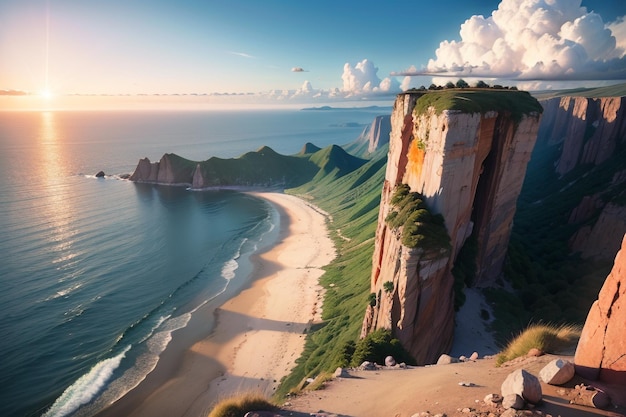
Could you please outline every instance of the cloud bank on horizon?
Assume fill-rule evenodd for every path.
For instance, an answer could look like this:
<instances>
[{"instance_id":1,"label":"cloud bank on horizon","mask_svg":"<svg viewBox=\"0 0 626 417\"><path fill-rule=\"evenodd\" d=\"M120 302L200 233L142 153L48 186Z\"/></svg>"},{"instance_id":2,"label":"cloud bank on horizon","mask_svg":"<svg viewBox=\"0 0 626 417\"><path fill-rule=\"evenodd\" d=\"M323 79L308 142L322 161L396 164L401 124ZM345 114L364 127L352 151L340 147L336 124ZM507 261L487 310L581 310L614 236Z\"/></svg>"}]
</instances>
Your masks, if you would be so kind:
<instances>
[{"instance_id":1,"label":"cloud bank on horizon","mask_svg":"<svg viewBox=\"0 0 626 417\"><path fill-rule=\"evenodd\" d=\"M474 15L460 26L460 41L442 41L435 53L437 58L429 60L426 68L419 70L414 67L406 71L399 72L394 75L437 75L504 78L515 80L626 80L626 20L624 16L613 22L605 23L600 15L581 7L581 0L502 0L498 8L487 18L481 15Z\"/></svg>"}]
</instances>

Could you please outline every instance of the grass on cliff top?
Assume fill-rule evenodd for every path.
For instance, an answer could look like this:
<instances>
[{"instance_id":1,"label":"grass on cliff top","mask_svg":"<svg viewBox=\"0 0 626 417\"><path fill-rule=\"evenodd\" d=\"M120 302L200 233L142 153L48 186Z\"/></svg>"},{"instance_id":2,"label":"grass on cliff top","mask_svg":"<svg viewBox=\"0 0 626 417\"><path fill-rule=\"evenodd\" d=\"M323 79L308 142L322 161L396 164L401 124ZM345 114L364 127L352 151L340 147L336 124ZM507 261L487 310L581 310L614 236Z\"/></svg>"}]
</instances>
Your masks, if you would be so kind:
<instances>
[{"instance_id":1,"label":"grass on cliff top","mask_svg":"<svg viewBox=\"0 0 626 417\"><path fill-rule=\"evenodd\" d=\"M511 341L501 353L496 357L496 366L499 366L506 362L526 355L530 350L534 348L538 349L544 353L568 353L575 348L580 337L581 331L581 327L574 325L535 324L530 326Z\"/></svg>"},{"instance_id":2,"label":"grass on cliff top","mask_svg":"<svg viewBox=\"0 0 626 417\"><path fill-rule=\"evenodd\" d=\"M522 116L533 113L542 113L543 109L539 102L527 92L514 90L470 89L448 89L431 91L421 96L416 102L414 111L419 114L424 113L432 106L435 110L436 114L440 114L445 110L456 110L468 113L479 113L483 114L489 111L510 111L515 121L521 120Z\"/></svg>"}]
</instances>

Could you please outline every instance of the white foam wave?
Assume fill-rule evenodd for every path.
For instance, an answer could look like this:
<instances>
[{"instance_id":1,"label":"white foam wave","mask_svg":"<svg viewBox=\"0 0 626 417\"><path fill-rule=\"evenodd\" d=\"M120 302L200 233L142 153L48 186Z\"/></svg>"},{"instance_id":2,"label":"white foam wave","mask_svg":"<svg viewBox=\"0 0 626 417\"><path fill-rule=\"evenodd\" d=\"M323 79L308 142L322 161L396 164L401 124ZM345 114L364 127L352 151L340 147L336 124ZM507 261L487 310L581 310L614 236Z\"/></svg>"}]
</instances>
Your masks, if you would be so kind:
<instances>
[{"instance_id":1,"label":"white foam wave","mask_svg":"<svg viewBox=\"0 0 626 417\"><path fill-rule=\"evenodd\" d=\"M191 318L191 313L185 313L180 316L164 321L163 325L161 330L155 334L148 340L147 345L151 353L158 355L163 352L171 340L172 338L171 333L176 330L183 328L187 325Z\"/></svg>"},{"instance_id":2,"label":"white foam wave","mask_svg":"<svg viewBox=\"0 0 626 417\"><path fill-rule=\"evenodd\" d=\"M160 317L153 330L161 326L161 329L149 338L146 344L148 351L142 354L137 358L133 367L125 371L121 377L111 382L104 393L92 403L80 409L74 417L84 417L91 416L103 409L109 404L113 403L140 384L156 367L159 361L160 354L165 350L172 338L171 332L185 327L191 318L191 313L185 313L180 316L172 318L165 316Z\"/></svg>"},{"instance_id":3,"label":"white foam wave","mask_svg":"<svg viewBox=\"0 0 626 417\"><path fill-rule=\"evenodd\" d=\"M231 259L224 264L221 271L221 274L224 279L229 280L233 279L235 276L235 272L239 265L237 261L235 259Z\"/></svg>"},{"instance_id":4,"label":"white foam wave","mask_svg":"<svg viewBox=\"0 0 626 417\"><path fill-rule=\"evenodd\" d=\"M79 378L76 382L66 389L63 393L42 417L60 417L68 415L74 412L82 405L86 404L92 400L105 385L114 372L119 366L122 360L130 348L128 345L121 353L114 357L102 361L98 363L86 374Z\"/></svg>"}]
</instances>

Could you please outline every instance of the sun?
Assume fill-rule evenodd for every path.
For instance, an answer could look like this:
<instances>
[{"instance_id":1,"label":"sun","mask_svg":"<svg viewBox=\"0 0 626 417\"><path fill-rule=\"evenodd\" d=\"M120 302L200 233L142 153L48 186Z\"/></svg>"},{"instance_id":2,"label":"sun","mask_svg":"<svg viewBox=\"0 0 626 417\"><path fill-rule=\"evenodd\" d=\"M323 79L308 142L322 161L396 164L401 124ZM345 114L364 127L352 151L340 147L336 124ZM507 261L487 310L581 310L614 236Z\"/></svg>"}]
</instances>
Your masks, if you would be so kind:
<instances>
[{"instance_id":1,"label":"sun","mask_svg":"<svg viewBox=\"0 0 626 417\"><path fill-rule=\"evenodd\" d=\"M52 98L53 97L53 93L49 89L45 89L41 91L40 91L39 95L43 98L48 100Z\"/></svg>"}]
</instances>

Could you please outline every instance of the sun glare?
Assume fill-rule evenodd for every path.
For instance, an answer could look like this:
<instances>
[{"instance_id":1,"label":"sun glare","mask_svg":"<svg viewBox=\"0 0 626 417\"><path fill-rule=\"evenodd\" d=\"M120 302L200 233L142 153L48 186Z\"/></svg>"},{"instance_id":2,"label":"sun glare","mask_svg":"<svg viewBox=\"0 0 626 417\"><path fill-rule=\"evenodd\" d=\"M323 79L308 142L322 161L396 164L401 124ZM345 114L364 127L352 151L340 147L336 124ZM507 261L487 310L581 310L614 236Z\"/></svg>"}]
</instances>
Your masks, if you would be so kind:
<instances>
[{"instance_id":1,"label":"sun glare","mask_svg":"<svg viewBox=\"0 0 626 417\"><path fill-rule=\"evenodd\" d=\"M53 93L50 90L46 89L44 90L42 90L39 94L42 98L46 99L50 99L53 97Z\"/></svg>"}]
</instances>

